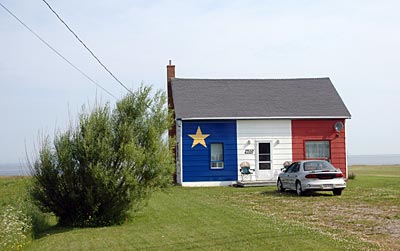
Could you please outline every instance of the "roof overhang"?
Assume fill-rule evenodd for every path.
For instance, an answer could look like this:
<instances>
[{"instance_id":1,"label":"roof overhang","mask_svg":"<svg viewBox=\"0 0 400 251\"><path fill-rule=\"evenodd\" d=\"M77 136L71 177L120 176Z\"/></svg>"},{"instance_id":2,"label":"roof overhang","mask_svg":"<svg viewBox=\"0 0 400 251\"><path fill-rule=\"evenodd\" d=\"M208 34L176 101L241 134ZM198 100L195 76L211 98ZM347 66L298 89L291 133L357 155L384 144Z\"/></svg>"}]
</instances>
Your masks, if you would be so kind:
<instances>
[{"instance_id":1,"label":"roof overhang","mask_svg":"<svg viewBox=\"0 0 400 251\"><path fill-rule=\"evenodd\" d=\"M289 120L310 119L351 119L351 116L292 116L288 117L203 117L183 118L177 118L177 120L189 120L187 121L194 120Z\"/></svg>"}]
</instances>

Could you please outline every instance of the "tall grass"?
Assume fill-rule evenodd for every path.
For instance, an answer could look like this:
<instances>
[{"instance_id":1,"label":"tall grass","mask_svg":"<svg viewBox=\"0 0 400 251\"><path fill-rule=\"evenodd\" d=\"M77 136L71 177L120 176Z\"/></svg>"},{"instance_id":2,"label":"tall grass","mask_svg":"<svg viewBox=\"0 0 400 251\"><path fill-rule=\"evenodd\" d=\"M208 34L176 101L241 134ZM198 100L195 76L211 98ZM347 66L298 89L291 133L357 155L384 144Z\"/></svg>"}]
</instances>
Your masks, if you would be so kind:
<instances>
[{"instance_id":1,"label":"tall grass","mask_svg":"<svg viewBox=\"0 0 400 251\"><path fill-rule=\"evenodd\" d=\"M29 240L29 236L31 232L32 224L30 217L24 212L10 205L9 205L4 208L2 213L0 216L0 242L2 250L22 250Z\"/></svg>"},{"instance_id":2,"label":"tall grass","mask_svg":"<svg viewBox=\"0 0 400 251\"><path fill-rule=\"evenodd\" d=\"M37 234L49 228L49 220L51 217L40 212L36 206L31 201L27 193L27 188L31 178L13 177L1 177L0 180L0 250L22 250L28 243L34 239Z\"/></svg>"}]
</instances>

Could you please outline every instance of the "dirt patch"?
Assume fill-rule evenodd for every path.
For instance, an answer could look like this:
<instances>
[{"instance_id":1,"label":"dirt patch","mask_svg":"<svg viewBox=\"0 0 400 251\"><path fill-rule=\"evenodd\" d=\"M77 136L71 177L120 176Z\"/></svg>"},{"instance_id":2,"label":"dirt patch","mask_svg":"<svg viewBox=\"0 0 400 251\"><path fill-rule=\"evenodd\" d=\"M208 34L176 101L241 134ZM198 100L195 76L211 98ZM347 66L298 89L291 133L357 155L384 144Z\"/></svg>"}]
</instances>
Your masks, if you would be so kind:
<instances>
[{"instance_id":1,"label":"dirt patch","mask_svg":"<svg viewBox=\"0 0 400 251\"><path fill-rule=\"evenodd\" d=\"M399 213L399 208L397 207L373 206L361 203L355 203L351 204L345 203L339 203L335 202L335 204L327 203L316 203L316 209L313 210L314 221L322 222L327 228L339 229L355 236L369 242L375 243L388 250L400 250L400 244L399 240L400 236L400 220L396 218Z\"/></svg>"},{"instance_id":2,"label":"dirt patch","mask_svg":"<svg viewBox=\"0 0 400 251\"><path fill-rule=\"evenodd\" d=\"M345 238L350 236L357 239L373 244L377 245L379 250L400 250L400 206L375 205L367 203L341 200L327 194L317 194L316 196L298 197L289 193L280 194L274 191L261 194L253 194L245 195L241 198L239 203L244 204L260 213L271 216L306 225L329 234L336 238Z\"/></svg>"}]
</instances>

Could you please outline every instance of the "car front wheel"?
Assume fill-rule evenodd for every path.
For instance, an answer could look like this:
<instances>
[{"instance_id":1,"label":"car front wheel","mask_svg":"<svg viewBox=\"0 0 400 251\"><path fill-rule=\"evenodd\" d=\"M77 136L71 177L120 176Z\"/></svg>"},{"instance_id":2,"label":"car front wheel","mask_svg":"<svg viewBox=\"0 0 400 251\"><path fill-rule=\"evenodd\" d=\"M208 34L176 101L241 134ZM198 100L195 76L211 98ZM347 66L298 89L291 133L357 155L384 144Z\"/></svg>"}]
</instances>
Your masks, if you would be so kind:
<instances>
[{"instance_id":1,"label":"car front wheel","mask_svg":"<svg viewBox=\"0 0 400 251\"><path fill-rule=\"evenodd\" d=\"M296 192L298 196L302 196L303 195L302 186L301 188L301 184L298 180L296 183Z\"/></svg>"},{"instance_id":2,"label":"car front wheel","mask_svg":"<svg viewBox=\"0 0 400 251\"><path fill-rule=\"evenodd\" d=\"M279 192L284 192L285 190L285 188L284 188L282 183L280 179L278 179L277 184L278 193Z\"/></svg>"},{"instance_id":3,"label":"car front wheel","mask_svg":"<svg viewBox=\"0 0 400 251\"><path fill-rule=\"evenodd\" d=\"M333 195L336 196L340 196L342 193L342 189L334 189L333 191Z\"/></svg>"}]
</instances>

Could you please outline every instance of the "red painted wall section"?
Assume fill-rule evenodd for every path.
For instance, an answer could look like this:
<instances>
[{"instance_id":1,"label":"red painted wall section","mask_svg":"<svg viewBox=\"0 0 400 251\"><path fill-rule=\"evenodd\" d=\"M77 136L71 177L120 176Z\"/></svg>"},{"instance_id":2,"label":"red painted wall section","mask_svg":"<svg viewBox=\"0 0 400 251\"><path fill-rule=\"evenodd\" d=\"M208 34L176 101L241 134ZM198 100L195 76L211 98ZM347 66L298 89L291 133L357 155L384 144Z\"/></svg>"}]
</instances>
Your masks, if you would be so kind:
<instances>
[{"instance_id":1,"label":"red painted wall section","mask_svg":"<svg viewBox=\"0 0 400 251\"><path fill-rule=\"evenodd\" d=\"M331 120L292 120L291 126L292 128L292 155L293 161L301 160L305 160L305 141L310 140L329 140L331 149L330 150L331 162L336 168L340 168L344 175L347 177L346 168L346 147L345 126L340 133L337 133L334 128L334 124L339 121L340 121L345 125L345 119L333 119Z\"/></svg>"}]
</instances>

